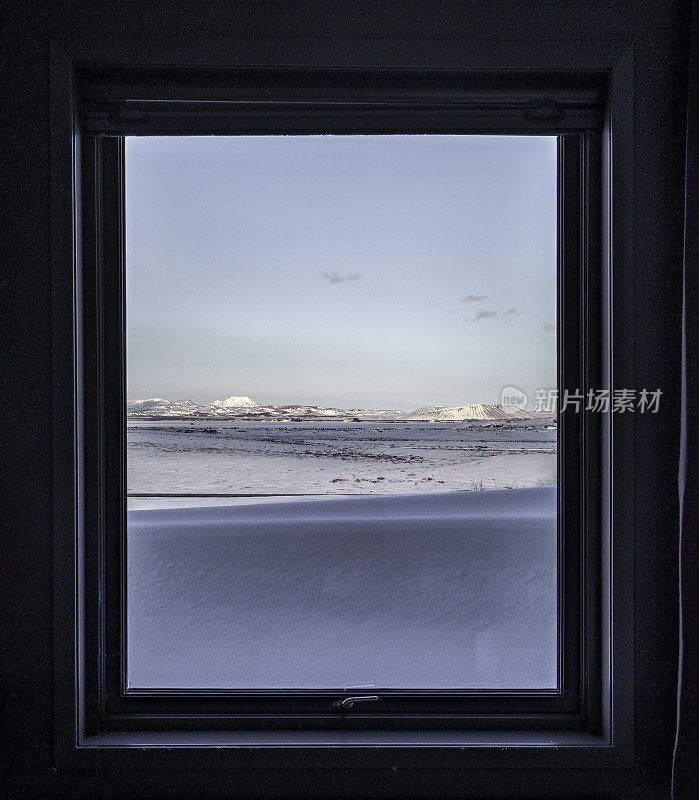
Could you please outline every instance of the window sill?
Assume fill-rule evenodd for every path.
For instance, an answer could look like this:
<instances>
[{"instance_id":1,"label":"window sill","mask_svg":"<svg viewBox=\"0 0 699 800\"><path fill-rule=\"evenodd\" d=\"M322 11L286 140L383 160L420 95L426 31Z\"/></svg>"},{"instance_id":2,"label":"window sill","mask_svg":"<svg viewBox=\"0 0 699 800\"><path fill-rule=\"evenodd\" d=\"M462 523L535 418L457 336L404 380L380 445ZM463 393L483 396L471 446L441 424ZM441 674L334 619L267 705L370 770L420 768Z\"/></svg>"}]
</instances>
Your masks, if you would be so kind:
<instances>
[{"instance_id":1,"label":"window sill","mask_svg":"<svg viewBox=\"0 0 699 800\"><path fill-rule=\"evenodd\" d=\"M109 764L137 768L257 769L360 768L588 768L630 767L633 763L633 753L614 746L603 737L581 732L477 731L374 731L348 732L324 731L172 731L138 732L111 732L84 737L76 748L64 753L63 766L93 768Z\"/></svg>"}]
</instances>

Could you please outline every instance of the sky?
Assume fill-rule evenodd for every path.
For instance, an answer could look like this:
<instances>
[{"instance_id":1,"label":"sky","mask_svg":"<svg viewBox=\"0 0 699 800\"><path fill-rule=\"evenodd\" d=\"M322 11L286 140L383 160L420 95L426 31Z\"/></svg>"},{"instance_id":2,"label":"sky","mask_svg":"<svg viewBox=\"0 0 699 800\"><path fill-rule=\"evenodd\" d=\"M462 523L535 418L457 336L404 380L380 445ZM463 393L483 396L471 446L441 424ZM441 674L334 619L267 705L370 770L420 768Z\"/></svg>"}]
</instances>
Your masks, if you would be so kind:
<instances>
[{"instance_id":1,"label":"sky","mask_svg":"<svg viewBox=\"0 0 699 800\"><path fill-rule=\"evenodd\" d=\"M535 389L556 386L556 138L536 136L347 136L128 137L126 142L127 392L129 402L154 396L205 403L232 395L248 395L261 404L303 403L348 408L416 409L420 406L499 402L502 387L514 386L532 396Z\"/></svg>"}]
</instances>

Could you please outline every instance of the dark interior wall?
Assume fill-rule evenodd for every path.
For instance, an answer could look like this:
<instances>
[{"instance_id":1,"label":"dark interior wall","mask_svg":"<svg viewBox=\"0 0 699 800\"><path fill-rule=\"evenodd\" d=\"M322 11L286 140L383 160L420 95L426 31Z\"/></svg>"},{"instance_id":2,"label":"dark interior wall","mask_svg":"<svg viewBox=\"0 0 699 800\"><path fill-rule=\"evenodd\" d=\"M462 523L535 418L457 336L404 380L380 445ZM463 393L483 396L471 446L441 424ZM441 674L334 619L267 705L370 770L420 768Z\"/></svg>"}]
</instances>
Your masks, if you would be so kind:
<instances>
[{"instance_id":1,"label":"dark interior wall","mask_svg":"<svg viewBox=\"0 0 699 800\"><path fill-rule=\"evenodd\" d=\"M129 2L66 2L13 4L1 12L4 31L2 117L5 202L1 289L4 330L4 416L2 424L4 478L2 568L10 610L0 622L0 651L3 655L1 753L8 797L106 797L108 784L118 787L118 796L158 796L159 776L54 772L52 765L52 688L51 339L49 107L48 41L51 34L230 36L232 50L237 36L272 37L374 38L403 39L397 46L411 52L411 39L480 39L503 40L566 39L622 40L634 43L635 72L634 147L635 317L636 387L662 388L661 414L638 416L635 422L635 562L638 578L635 597L636 715L636 768L617 775L599 773L599 796L632 798L667 797L674 722L677 642L676 559L677 537L677 467L679 394L683 138L688 4L679 0L607 2L505 0L488 2L228 2L224 0ZM435 785L430 774L366 775L360 780L345 775L307 772L299 782L299 792L317 790L356 796L368 793L370 779L393 787L397 796L419 796ZM223 779L221 774L182 778L183 797L196 785L205 796L273 795L276 776L240 773ZM526 775L533 795L551 796L546 784ZM468 778L454 773L449 789L455 794Z\"/></svg>"}]
</instances>

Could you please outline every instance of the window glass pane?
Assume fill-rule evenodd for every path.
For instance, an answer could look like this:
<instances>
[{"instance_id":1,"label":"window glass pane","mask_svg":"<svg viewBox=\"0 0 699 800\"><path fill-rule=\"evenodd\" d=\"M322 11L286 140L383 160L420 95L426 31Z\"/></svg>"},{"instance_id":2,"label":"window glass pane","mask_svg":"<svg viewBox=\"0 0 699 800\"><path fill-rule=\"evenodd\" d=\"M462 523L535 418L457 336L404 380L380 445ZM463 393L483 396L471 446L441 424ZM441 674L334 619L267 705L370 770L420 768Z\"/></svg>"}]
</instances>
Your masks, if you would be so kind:
<instances>
[{"instance_id":1,"label":"window glass pane","mask_svg":"<svg viewBox=\"0 0 699 800\"><path fill-rule=\"evenodd\" d=\"M557 687L557 430L549 404L556 388L557 221L557 144L555 136L346 136L129 137L126 144L128 486L127 643L128 685L137 688L256 688L543 689Z\"/></svg>"}]
</instances>

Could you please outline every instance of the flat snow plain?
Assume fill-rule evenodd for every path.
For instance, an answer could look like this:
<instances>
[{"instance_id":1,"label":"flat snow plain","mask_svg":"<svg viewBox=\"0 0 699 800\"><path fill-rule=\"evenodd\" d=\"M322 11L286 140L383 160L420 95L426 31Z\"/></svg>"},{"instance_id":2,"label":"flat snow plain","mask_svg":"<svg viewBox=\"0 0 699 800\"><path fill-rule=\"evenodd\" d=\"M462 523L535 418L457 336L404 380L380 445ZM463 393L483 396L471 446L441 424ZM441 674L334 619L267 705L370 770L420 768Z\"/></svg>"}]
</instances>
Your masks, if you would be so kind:
<instances>
[{"instance_id":1,"label":"flat snow plain","mask_svg":"<svg viewBox=\"0 0 699 800\"><path fill-rule=\"evenodd\" d=\"M380 494L459 491L472 488L518 488L556 482L556 429L549 418L532 420L472 421L457 423L410 423L276 422L130 421L128 429L128 489L137 493L231 493L298 494ZM156 500L133 499L130 508L154 507Z\"/></svg>"},{"instance_id":2,"label":"flat snow plain","mask_svg":"<svg viewBox=\"0 0 699 800\"><path fill-rule=\"evenodd\" d=\"M539 689L557 686L556 488L547 486L523 489L445 492L248 503L221 507L130 510L128 522L128 682L134 688L340 688L371 684L379 688L424 688Z\"/></svg>"}]
</instances>

